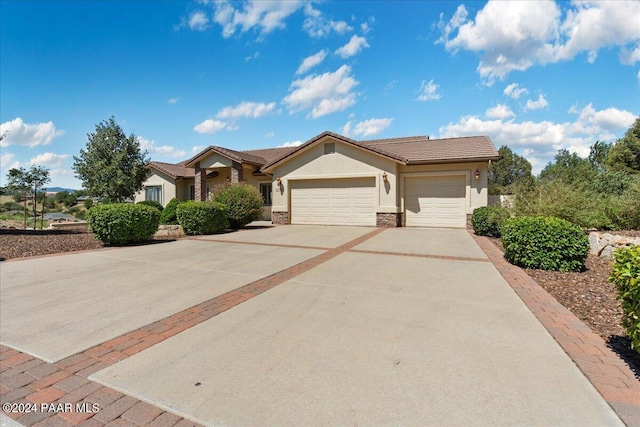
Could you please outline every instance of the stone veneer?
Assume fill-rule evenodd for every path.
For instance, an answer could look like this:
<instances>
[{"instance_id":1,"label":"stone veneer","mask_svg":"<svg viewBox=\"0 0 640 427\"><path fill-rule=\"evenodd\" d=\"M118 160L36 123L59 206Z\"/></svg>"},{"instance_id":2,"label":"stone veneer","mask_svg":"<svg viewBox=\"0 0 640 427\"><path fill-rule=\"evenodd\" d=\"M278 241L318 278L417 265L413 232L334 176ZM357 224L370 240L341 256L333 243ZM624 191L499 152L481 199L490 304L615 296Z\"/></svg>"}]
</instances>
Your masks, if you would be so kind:
<instances>
[{"instance_id":1,"label":"stone veneer","mask_svg":"<svg viewBox=\"0 0 640 427\"><path fill-rule=\"evenodd\" d=\"M394 227L402 227L402 213L376 213L376 226L379 227L389 228Z\"/></svg>"},{"instance_id":2,"label":"stone veneer","mask_svg":"<svg viewBox=\"0 0 640 427\"><path fill-rule=\"evenodd\" d=\"M289 224L289 216L288 212L281 212L273 211L271 215L272 221L273 224L278 225L282 225Z\"/></svg>"}]
</instances>

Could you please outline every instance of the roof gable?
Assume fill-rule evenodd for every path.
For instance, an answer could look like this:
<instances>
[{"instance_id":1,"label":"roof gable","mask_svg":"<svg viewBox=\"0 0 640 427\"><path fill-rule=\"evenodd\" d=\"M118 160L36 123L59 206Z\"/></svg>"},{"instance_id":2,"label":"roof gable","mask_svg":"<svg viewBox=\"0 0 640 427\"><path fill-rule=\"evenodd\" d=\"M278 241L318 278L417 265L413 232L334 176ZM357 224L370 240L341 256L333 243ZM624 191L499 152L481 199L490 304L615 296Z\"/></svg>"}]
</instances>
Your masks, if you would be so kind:
<instances>
[{"instance_id":1,"label":"roof gable","mask_svg":"<svg viewBox=\"0 0 640 427\"><path fill-rule=\"evenodd\" d=\"M257 166L261 166L265 163L264 159L246 152L242 152L217 146L209 146L190 159L184 162L185 167L194 168L198 162L212 154L217 154L240 164L248 163Z\"/></svg>"}]
</instances>

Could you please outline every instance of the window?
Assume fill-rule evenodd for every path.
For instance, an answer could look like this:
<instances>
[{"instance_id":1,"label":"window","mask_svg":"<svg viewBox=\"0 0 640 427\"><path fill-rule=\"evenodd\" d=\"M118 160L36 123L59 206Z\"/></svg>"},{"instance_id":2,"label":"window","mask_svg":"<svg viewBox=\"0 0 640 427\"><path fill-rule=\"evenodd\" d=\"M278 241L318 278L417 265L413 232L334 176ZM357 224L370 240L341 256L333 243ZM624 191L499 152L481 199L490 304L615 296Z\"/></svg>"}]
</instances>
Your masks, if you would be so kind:
<instances>
[{"instance_id":1,"label":"window","mask_svg":"<svg viewBox=\"0 0 640 427\"><path fill-rule=\"evenodd\" d=\"M263 198L264 204L266 206L271 206L272 204L272 184L270 183L261 183L260 186L260 192Z\"/></svg>"},{"instance_id":2,"label":"window","mask_svg":"<svg viewBox=\"0 0 640 427\"><path fill-rule=\"evenodd\" d=\"M150 201L156 201L162 204L162 187L160 186L147 186L145 189L145 200Z\"/></svg>"},{"instance_id":3,"label":"window","mask_svg":"<svg viewBox=\"0 0 640 427\"><path fill-rule=\"evenodd\" d=\"M191 184L189 188L189 200L195 200L195 185L193 184ZM207 199L210 192L209 185L206 185L206 195Z\"/></svg>"},{"instance_id":4,"label":"window","mask_svg":"<svg viewBox=\"0 0 640 427\"><path fill-rule=\"evenodd\" d=\"M325 143L324 146L324 154L330 154L335 153L335 143Z\"/></svg>"}]
</instances>

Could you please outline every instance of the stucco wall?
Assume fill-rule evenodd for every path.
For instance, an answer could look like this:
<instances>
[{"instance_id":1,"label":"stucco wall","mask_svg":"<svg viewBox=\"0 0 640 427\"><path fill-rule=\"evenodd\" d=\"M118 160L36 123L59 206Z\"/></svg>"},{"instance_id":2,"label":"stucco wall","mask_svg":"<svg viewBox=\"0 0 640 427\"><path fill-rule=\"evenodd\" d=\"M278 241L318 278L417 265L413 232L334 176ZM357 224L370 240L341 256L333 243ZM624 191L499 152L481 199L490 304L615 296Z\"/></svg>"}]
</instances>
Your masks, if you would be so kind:
<instances>
[{"instance_id":1,"label":"stucco wall","mask_svg":"<svg viewBox=\"0 0 640 427\"><path fill-rule=\"evenodd\" d=\"M289 211L289 184L291 180L320 179L330 179L356 177L374 177L378 199L377 212L398 212L397 203L397 163L377 155L335 140L330 137L326 137L300 154L274 169L273 174L274 179L273 188L273 211ZM330 154L324 154L324 146L325 142L335 142L335 152ZM384 183L382 179L383 171L387 174L388 183ZM279 188L275 182L275 178L280 178L282 184Z\"/></svg>"},{"instance_id":2,"label":"stucco wall","mask_svg":"<svg viewBox=\"0 0 640 427\"><path fill-rule=\"evenodd\" d=\"M400 189L398 193L400 196L399 205L404 208L403 198L404 186L402 180L406 177L414 174L428 176L429 174L440 175L446 175L449 171L453 175L464 175L468 178L467 182L468 184L467 193L469 200L467 207L467 214L471 214L475 208L488 205L487 174L488 162L475 162L471 163L459 163L424 165L413 165L409 166L403 165L399 166ZM480 180L476 183L474 176L477 169L480 173Z\"/></svg>"},{"instance_id":3,"label":"stucco wall","mask_svg":"<svg viewBox=\"0 0 640 427\"><path fill-rule=\"evenodd\" d=\"M162 186L162 203L164 207L172 198L176 197L176 187L175 180L169 176L159 171L153 171L150 177L145 182L145 186ZM145 191L144 189L135 194L134 201L137 202L145 200Z\"/></svg>"}]
</instances>

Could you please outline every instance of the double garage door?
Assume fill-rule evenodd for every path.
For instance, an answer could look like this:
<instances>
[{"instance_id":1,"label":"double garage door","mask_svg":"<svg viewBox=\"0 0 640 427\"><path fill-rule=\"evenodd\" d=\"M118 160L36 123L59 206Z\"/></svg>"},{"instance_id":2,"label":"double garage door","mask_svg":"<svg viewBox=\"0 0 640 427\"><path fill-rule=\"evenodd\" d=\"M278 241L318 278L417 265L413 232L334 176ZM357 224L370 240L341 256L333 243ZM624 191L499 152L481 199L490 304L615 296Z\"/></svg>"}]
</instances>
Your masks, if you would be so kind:
<instances>
[{"instance_id":1,"label":"double garage door","mask_svg":"<svg viewBox=\"0 0 640 427\"><path fill-rule=\"evenodd\" d=\"M376 200L375 178L344 179L291 181L291 224L355 225L364 226L376 226L375 212Z\"/></svg>"},{"instance_id":2,"label":"double garage door","mask_svg":"<svg viewBox=\"0 0 640 427\"><path fill-rule=\"evenodd\" d=\"M411 177L405 179L405 204L406 226L432 227L449 227L464 228L466 224L465 196L466 190L466 178L462 175L454 176Z\"/></svg>"},{"instance_id":3,"label":"double garage door","mask_svg":"<svg viewBox=\"0 0 640 427\"><path fill-rule=\"evenodd\" d=\"M377 196L374 178L355 178L351 179L336 179L291 181L291 224L301 224L346 225L376 226L376 216ZM466 224L465 196L466 188L466 178L462 176L451 176L410 177L405 179L405 226L432 227L455 227L464 228Z\"/></svg>"}]
</instances>

